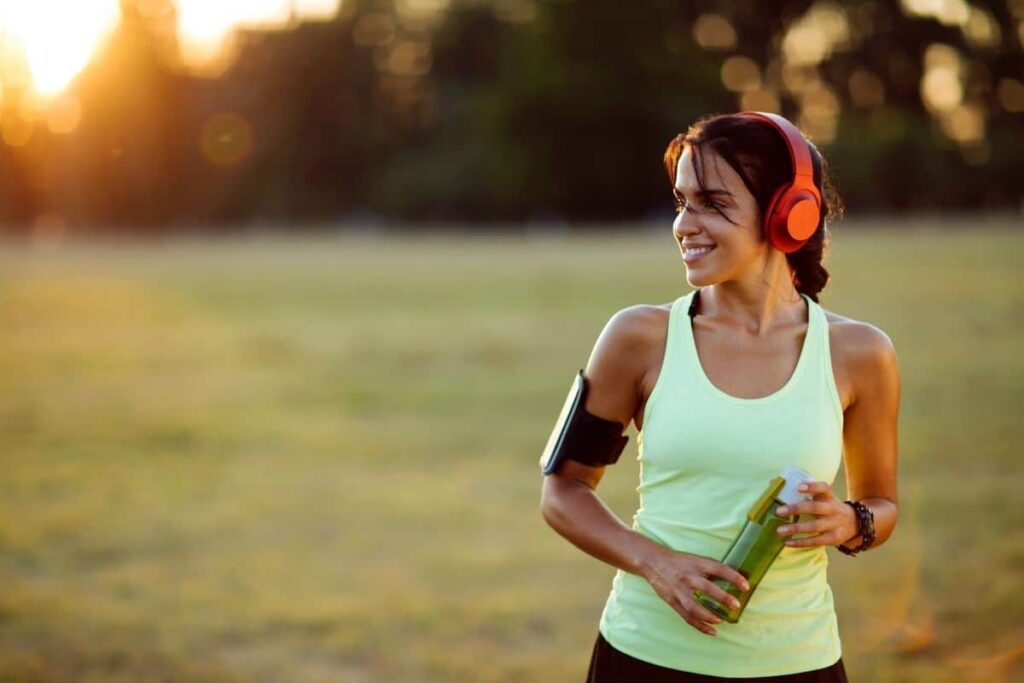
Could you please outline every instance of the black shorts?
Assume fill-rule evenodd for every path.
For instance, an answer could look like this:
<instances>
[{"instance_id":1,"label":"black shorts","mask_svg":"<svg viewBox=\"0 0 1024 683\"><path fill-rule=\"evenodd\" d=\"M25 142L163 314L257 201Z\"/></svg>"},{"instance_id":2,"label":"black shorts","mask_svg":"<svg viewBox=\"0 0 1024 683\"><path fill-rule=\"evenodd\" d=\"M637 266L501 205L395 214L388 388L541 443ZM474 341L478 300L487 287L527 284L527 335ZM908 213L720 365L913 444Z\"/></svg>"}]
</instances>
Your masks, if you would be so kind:
<instances>
[{"instance_id":1,"label":"black shorts","mask_svg":"<svg viewBox=\"0 0 1024 683\"><path fill-rule=\"evenodd\" d=\"M740 682L755 683L849 683L841 658L832 665L826 668L785 675L749 678L729 678L685 672L649 663L632 657L612 647L599 632L593 651L586 683L736 683Z\"/></svg>"}]
</instances>

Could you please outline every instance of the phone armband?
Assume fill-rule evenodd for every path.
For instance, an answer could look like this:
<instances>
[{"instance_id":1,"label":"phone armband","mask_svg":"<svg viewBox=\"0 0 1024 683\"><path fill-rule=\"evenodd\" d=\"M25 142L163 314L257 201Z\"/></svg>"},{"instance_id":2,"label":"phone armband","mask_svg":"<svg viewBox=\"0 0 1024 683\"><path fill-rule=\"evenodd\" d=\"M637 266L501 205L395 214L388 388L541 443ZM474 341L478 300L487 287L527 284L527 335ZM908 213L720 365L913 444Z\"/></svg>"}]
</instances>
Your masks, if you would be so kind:
<instances>
[{"instance_id":1,"label":"phone armband","mask_svg":"<svg viewBox=\"0 0 1024 683\"><path fill-rule=\"evenodd\" d=\"M590 413L584 408L588 386L582 368L574 379L557 421L540 458L540 465L544 476L554 473L565 460L573 460L589 466L605 466L617 462L628 440L622 433L626 427L616 421L604 419Z\"/></svg>"}]
</instances>

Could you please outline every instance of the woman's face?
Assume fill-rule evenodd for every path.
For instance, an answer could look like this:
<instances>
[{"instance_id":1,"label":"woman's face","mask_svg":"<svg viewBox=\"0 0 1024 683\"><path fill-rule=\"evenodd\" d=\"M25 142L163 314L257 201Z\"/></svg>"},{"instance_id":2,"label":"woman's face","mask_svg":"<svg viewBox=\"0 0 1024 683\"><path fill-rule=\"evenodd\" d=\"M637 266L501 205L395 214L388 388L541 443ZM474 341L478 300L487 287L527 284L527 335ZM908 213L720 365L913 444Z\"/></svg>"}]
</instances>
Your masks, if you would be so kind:
<instances>
[{"instance_id":1,"label":"woman's face","mask_svg":"<svg viewBox=\"0 0 1024 683\"><path fill-rule=\"evenodd\" d=\"M676 171L675 195L677 204L677 215L672 227L687 268L687 280L691 286L698 287L731 280L739 280L749 273L753 273L757 264L764 262L771 244L762 236L760 213L755 199L747 189L739 175L718 155L711 151L703 151L701 157L707 194L701 194L692 162L692 151L688 146L679 159ZM716 204L733 222L728 220L714 210ZM711 251L705 253L695 247L712 246Z\"/></svg>"}]
</instances>

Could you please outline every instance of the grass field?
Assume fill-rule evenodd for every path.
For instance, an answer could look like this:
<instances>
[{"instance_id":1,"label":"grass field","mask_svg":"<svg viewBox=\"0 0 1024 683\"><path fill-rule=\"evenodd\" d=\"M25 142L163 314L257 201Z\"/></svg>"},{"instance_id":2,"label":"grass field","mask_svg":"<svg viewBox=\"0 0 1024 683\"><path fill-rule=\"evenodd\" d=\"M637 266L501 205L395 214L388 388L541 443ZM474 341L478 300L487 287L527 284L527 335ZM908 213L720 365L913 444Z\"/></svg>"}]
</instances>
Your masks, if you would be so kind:
<instances>
[{"instance_id":1,"label":"grass field","mask_svg":"<svg viewBox=\"0 0 1024 683\"><path fill-rule=\"evenodd\" d=\"M0 255L0 681L253 681L554 682L581 681L613 571L562 541L540 518L537 458L575 370L584 364L599 331L615 310L634 303L665 303L688 291L681 261L666 229L569 238L340 237L186 240L152 244L65 245L55 251L7 244ZM1019 221L964 222L938 230L892 223L839 225L828 264L834 278L820 299L824 308L878 325L894 339L904 380L900 433L900 523L886 546L853 559L829 550L847 670L855 682L1024 681L1024 463L1019 445L1024 441L1024 231ZM601 485L601 495L628 521L635 507L636 438Z\"/></svg>"}]
</instances>

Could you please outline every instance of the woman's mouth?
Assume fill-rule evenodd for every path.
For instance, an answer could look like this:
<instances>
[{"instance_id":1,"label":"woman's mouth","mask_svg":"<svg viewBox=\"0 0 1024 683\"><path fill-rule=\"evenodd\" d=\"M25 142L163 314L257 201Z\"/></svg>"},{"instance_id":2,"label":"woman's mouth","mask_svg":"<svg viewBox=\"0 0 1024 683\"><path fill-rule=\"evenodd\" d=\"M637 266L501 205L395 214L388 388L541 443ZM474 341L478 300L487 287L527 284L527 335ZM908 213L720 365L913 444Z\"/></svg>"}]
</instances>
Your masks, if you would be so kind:
<instances>
[{"instance_id":1,"label":"woman's mouth","mask_svg":"<svg viewBox=\"0 0 1024 683\"><path fill-rule=\"evenodd\" d=\"M701 247L689 247L684 249L683 256L684 262L689 265L695 263L717 247L713 246L703 246Z\"/></svg>"}]
</instances>

